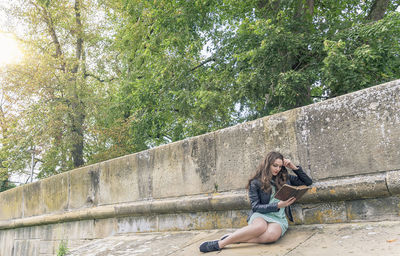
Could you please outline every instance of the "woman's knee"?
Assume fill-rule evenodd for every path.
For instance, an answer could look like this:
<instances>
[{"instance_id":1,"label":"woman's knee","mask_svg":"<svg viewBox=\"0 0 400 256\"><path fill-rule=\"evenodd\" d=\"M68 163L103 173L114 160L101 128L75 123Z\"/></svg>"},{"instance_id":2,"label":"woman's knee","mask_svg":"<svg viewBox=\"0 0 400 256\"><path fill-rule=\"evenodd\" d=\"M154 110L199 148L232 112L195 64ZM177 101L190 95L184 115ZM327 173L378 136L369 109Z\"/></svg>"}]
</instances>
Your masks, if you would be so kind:
<instances>
[{"instance_id":1,"label":"woman's knee","mask_svg":"<svg viewBox=\"0 0 400 256\"><path fill-rule=\"evenodd\" d=\"M276 242L281 237L280 234L281 233L273 232L272 232L269 237L270 237L270 241L268 242Z\"/></svg>"},{"instance_id":2,"label":"woman's knee","mask_svg":"<svg viewBox=\"0 0 400 256\"><path fill-rule=\"evenodd\" d=\"M281 237L275 232L271 232L267 231L258 237L258 243L272 243L277 241Z\"/></svg>"},{"instance_id":3,"label":"woman's knee","mask_svg":"<svg viewBox=\"0 0 400 256\"><path fill-rule=\"evenodd\" d=\"M267 230L268 226L267 222L263 219L261 218L256 218L251 225L252 230L256 233L261 234L265 233Z\"/></svg>"},{"instance_id":4,"label":"woman's knee","mask_svg":"<svg viewBox=\"0 0 400 256\"><path fill-rule=\"evenodd\" d=\"M271 223L268 225L268 229L260 236L260 238L262 241L262 243L269 243L276 242L281 236L282 231L280 226L273 223L272 222L272 226Z\"/></svg>"}]
</instances>

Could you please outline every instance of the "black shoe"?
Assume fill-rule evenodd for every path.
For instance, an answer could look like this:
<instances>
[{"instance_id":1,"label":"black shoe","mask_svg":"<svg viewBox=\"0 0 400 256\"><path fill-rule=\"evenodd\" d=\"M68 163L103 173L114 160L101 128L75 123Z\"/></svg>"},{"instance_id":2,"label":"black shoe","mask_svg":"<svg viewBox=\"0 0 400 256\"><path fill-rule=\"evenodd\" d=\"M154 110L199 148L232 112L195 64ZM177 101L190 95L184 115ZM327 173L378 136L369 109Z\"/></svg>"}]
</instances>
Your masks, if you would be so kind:
<instances>
[{"instance_id":1,"label":"black shoe","mask_svg":"<svg viewBox=\"0 0 400 256\"><path fill-rule=\"evenodd\" d=\"M208 252L217 251L221 250L218 244L218 241L220 240L216 240L212 241L208 241L204 242L200 245L200 251L205 253Z\"/></svg>"}]
</instances>

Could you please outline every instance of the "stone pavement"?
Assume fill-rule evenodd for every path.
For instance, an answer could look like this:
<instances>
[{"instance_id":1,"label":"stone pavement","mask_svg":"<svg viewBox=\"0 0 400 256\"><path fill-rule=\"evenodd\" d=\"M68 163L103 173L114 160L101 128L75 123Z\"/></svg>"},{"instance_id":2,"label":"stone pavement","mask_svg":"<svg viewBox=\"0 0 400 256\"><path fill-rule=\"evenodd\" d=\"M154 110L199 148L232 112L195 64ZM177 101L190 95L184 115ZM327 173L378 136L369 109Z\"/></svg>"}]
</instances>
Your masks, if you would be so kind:
<instances>
[{"instance_id":1,"label":"stone pavement","mask_svg":"<svg viewBox=\"0 0 400 256\"><path fill-rule=\"evenodd\" d=\"M288 231L284 237L275 243L264 245L247 243L231 245L219 252L201 253L198 248L200 243L207 240L217 239L222 235L234 230L205 230L170 232L138 233L121 234L98 240L93 240L77 248L71 250L69 255L80 256L120 256L124 255L135 256L154 255L165 256L170 255L187 256L205 255L209 256L216 255L222 256L241 255L274 255L278 256L305 255L353 255L377 255L381 256L394 255L400 255L400 221L387 221L383 222L365 222L357 223L312 225L290 226Z\"/></svg>"}]
</instances>

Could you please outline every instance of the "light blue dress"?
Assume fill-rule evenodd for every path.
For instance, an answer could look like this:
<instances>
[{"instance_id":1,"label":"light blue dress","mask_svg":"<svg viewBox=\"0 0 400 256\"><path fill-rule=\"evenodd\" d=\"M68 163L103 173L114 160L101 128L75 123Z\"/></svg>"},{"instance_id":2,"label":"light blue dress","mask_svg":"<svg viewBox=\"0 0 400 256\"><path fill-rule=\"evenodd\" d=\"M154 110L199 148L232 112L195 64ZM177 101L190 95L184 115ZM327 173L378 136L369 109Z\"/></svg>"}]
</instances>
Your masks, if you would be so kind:
<instances>
[{"instance_id":1,"label":"light blue dress","mask_svg":"<svg viewBox=\"0 0 400 256\"><path fill-rule=\"evenodd\" d=\"M280 208L279 211L275 212L271 212L265 213L254 212L251 216L248 222L250 224L252 223L254 219L260 217L267 221L268 223L272 222L274 223L278 223L281 227L282 230L281 237L284 235L288 228L288 223L285 212L285 208ZM276 203L280 201L280 200L275 198L274 196L276 191L274 186L272 186L272 191L270 201L270 203Z\"/></svg>"}]
</instances>

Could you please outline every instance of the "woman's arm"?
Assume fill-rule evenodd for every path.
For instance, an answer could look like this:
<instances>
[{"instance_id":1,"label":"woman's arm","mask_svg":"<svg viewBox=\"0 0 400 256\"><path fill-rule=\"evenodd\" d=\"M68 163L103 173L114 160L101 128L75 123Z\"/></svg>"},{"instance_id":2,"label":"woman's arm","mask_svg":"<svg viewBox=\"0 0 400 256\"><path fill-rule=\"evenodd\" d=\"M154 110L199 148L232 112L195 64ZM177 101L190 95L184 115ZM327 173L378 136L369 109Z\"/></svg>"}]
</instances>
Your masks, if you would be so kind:
<instances>
[{"instance_id":1,"label":"woman's arm","mask_svg":"<svg viewBox=\"0 0 400 256\"><path fill-rule=\"evenodd\" d=\"M286 167L292 169L296 176L292 175L289 175L289 181L291 185L299 186L302 185L306 185L308 186L312 184L312 179L303 171L301 166L296 166L288 159L284 159L283 164Z\"/></svg>"},{"instance_id":2,"label":"woman's arm","mask_svg":"<svg viewBox=\"0 0 400 256\"><path fill-rule=\"evenodd\" d=\"M251 205L253 212L267 213L270 212L276 212L279 210L278 205L278 203L265 204L261 204L259 196L259 193L258 193L261 188L260 186L260 182L256 180L252 180L250 184L249 191L249 197L251 204Z\"/></svg>"},{"instance_id":3,"label":"woman's arm","mask_svg":"<svg viewBox=\"0 0 400 256\"><path fill-rule=\"evenodd\" d=\"M306 185L308 186L312 184L312 180L303 170L301 166L297 166L297 170L293 169L292 169L296 176L292 175L289 175L289 180L291 185L299 186L302 185Z\"/></svg>"}]
</instances>

